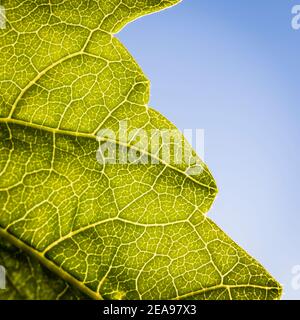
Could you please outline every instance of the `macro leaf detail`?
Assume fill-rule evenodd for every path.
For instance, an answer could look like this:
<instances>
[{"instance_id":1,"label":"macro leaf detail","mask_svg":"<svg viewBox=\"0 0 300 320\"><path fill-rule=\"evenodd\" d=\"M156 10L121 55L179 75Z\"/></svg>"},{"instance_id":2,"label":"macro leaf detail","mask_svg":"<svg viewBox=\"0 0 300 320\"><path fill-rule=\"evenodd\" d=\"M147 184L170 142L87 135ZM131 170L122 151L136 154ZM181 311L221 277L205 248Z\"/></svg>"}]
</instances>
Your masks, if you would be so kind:
<instances>
[{"instance_id":1,"label":"macro leaf detail","mask_svg":"<svg viewBox=\"0 0 300 320\"><path fill-rule=\"evenodd\" d=\"M155 299L279 299L281 287L264 268L235 243L206 216L217 194L217 186L209 170L175 126L149 105L149 81L127 50L115 36L126 24L140 17L177 4L179 0L95 0L91 1L73 0L42 0L36 1L8 0L4 2L7 18L6 29L0 30L0 236L0 264L6 267L10 286L0 293L2 299ZM188 160L178 164L175 149L171 148L169 161L164 160L159 149L154 153L149 142L140 144L134 138L124 141L121 134L126 120L125 137L141 129L147 134L153 131L172 130L179 139L178 145L185 144ZM134 150L138 162L143 157L156 159L156 163L120 163L108 164L97 162L97 150L110 139L98 134L103 128L117 133L112 142L126 150ZM202 169L194 175L188 174L195 164Z\"/></svg>"}]
</instances>

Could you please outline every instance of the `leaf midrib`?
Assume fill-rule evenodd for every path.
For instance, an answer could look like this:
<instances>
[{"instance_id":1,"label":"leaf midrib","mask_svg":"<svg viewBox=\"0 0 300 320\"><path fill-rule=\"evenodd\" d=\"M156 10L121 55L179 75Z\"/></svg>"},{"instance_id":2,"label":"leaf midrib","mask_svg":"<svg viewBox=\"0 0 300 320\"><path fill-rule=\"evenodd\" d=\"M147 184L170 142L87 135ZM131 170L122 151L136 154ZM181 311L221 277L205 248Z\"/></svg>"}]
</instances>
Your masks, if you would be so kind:
<instances>
[{"instance_id":1,"label":"leaf midrib","mask_svg":"<svg viewBox=\"0 0 300 320\"><path fill-rule=\"evenodd\" d=\"M82 292L87 295L93 299L98 300L104 300L101 294L94 291L87 287L84 283L80 281L60 267L53 262L46 258L42 253L30 246L25 243L7 231L0 227L0 236L15 246L39 261L47 268L52 272L64 280L78 289Z\"/></svg>"}]
</instances>

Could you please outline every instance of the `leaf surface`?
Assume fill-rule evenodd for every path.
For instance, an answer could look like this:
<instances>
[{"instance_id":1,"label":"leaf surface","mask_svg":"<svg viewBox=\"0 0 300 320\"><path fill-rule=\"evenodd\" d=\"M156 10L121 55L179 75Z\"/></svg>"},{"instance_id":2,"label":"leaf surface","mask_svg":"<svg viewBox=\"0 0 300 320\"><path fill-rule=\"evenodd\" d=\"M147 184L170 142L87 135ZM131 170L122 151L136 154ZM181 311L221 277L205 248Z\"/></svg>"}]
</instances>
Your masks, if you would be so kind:
<instances>
[{"instance_id":1,"label":"leaf surface","mask_svg":"<svg viewBox=\"0 0 300 320\"><path fill-rule=\"evenodd\" d=\"M68 283L64 281L41 265L37 260L25 254L19 249L13 246L5 240L0 238L0 265L4 266L8 272L6 276L6 290L0 290L0 300L22 300L26 299L33 300L71 300L88 299L81 292L76 289L71 287Z\"/></svg>"},{"instance_id":2,"label":"leaf surface","mask_svg":"<svg viewBox=\"0 0 300 320\"><path fill-rule=\"evenodd\" d=\"M19 273L21 278L30 278L30 272L24 271L32 262L42 285L51 286L55 297L60 289L69 292L68 283L87 296L96 299L272 299L280 297L281 289L277 282L252 258L224 234L206 215L212 204L217 192L216 184L207 167L189 146L187 151L190 156L187 161L177 164L175 149L171 149L170 159L166 162L159 151L154 153L149 143L137 143L134 136L129 141L121 139L122 123L127 121L126 134L141 129L150 134L154 130L175 130L181 144L186 140L171 122L149 106L149 81L131 56L114 35L129 22L139 17L176 4L177 0L157 0L39 1L9 0L5 3L8 27L0 33L0 237L23 251L13 252L3 249L1 260L8 268L8 273ZM157 164L101 164L96 158L97 151L104 142L112 142L126 150L134 150L139 157L156 158ZM37 286L33 285L30 293L23 292L28 287L15 280L10 284L18 290L7 297L17 298L18 294L24 298L44 298L44 293L37 295L34 291ZM97 140L97 134L103 128L119 133L113 141L104 136ZM56 275L60 288L46 280L48 270ZM203 169L195 175L187 174L196 162ZM24 261L19 271L10 263L11 259ZM69 297L78 295L72 292Z\"/></svg>"}]
</instances>

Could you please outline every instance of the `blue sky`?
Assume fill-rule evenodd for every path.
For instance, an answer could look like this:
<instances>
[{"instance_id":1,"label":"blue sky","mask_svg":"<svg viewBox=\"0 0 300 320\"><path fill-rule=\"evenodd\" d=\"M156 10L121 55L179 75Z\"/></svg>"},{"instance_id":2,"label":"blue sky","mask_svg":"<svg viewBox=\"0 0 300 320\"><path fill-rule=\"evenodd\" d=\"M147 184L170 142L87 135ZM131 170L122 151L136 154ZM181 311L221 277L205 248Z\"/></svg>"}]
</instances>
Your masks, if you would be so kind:
<instances>
[{"instance_id":1,"label":"blue sky","mask_svg":"<svg viewBox=\"0 0 300 320\"><path fill-rule=\"evenodd\" d=\"M220 192L209 215L231 237L264 265L284 287L284 299L300 299L300 291L292 288L292 267L300 264L300 194L299 190L300 178L300 122L300 31L291 29L292 7L300 1L275 0L184 0L181 4L168 10L142 18L127 26L118 36L136 59L152 82L151 106L158 110L181 129L205 129L205 160L217 181Z\"/></svg>"}]
</instances>

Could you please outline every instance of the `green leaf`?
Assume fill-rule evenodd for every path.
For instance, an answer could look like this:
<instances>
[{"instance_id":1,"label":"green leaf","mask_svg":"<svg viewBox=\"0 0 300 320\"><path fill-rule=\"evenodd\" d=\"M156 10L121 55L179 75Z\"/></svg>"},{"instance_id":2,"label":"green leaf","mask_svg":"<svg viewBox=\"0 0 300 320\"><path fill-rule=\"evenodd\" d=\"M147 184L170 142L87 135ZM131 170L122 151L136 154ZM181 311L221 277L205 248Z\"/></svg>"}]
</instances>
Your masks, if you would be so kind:
<instances>
[{"instance_id":1,"label":"green leaf","mask_svg":"<svg viewBox=\"0 0 300 320\"><path fill-rule=\"evenodd\" d=\"M7 275L5 290L0 290L0 300L5 300L9 299L18 300L28 299L33 300L44 300L48 299L55 300L71 300L88 299L81 292L74 288L41 265L37 260L32 258L2 239L0 237L0 265L4 266L9 272Z\"/></svg>"},{"instance_id":2,"label":"green leaf","mask_svg":"<svg viewBox=\"0 0 300 320\"><path fill-rule=\"evenodd\" d=\"M42 0L35 2L20 0L5 1L8 28L0 32L0 237L23 251L2 250L0 262L8 269L8 279L12 278L5 298L47 298L47 292L51 292L49 298L61 297L61 292L68 292L64 298L80 298L73 288L94 299L275 299L280 297L281 287L258 263L224 234L206 215L212 204L217 192L215 181L205 164L197 157L180 132L165 118L147 105L149 100L149 81L131 56L114 35L127 23L139 17L176 4L178 0L134 0L90 1ZM137 141L136 136L123 140L135 130L141 130L150 136L154 129L160 132L173 130L178 140L162 141L162 147L169 147L170 157L167 162L160 150L153 151L150 141ZM96 157L99 148L106 144L116 145L127 154L134 151L138 163L101 163ZM187 159L179 164L175 146L186 146ZM100 129L109 129L117 134L114 139L98 133ZM121 160L123 152L115 153L117 160ZM38 283L23 285L34 278ZM141 160L146 158L156 162L145 163ZM191 174L195 167L201 169ZM21 265L14 266L16 259Z\"/></svg>"}]
</instances>

